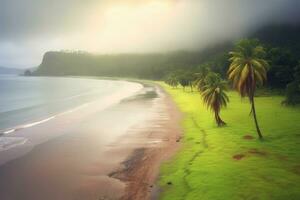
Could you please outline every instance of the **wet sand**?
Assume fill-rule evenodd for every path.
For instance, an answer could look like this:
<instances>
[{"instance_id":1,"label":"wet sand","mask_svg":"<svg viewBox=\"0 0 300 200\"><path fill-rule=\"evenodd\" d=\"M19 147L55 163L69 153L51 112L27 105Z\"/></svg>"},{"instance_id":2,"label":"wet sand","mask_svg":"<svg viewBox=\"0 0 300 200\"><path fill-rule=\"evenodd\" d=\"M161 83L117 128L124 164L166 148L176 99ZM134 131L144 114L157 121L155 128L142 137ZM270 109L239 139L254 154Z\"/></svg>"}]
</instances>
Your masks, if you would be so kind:
<instances>
[{"instance_id":1,"label":"wet sand","mask_svg":"<svg viewBox=\"0 0 300 200\"><path fill-rule=\"evenodd\" d=\"M40 142L35 147L28 144L12 149L8 152L0 154L3 163L0 167L0 194L1 200L69 200L130 199L155 199L159 191L155 185L161 162L171 156L179 148L180 129L178 124L180 117L179 113L172 101L159 87L146 86L138 94L104 110L90 113L84 109L77 111L81 116L79 120L73 112L73 118L68 117L57 119L58 127L66 127L60 136L56 127L51 126L51 123L46 123L31 130L35 140ZM50 140L44 141L42 135L45 133L54 135Z\"/></svg>"}]
</instances>

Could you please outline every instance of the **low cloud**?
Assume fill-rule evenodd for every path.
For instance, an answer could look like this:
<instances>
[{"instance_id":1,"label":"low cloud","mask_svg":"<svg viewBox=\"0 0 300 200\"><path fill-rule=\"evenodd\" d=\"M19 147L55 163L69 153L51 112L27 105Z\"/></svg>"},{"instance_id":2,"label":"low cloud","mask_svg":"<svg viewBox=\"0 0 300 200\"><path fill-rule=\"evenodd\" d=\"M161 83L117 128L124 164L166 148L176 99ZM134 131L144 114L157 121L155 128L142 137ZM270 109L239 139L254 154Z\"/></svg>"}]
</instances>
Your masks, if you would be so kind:
<instances>
[{"instance_id":1,"label":"low cloud","mask_svg":"<svg viewBox=\"0 0 300 200\"><path fill-rule=\"evenodd\" d=\"M225 40L237 38L268 23L299 23L300 17L300 0L185 0L101 0L22 0L1 0L0 13L0 65L15 66L35 66L39 64L42 55L46 50L78 49L98 53L147 52L155 52L182 49L198 49Z\"/></svg>"}]
</instances>

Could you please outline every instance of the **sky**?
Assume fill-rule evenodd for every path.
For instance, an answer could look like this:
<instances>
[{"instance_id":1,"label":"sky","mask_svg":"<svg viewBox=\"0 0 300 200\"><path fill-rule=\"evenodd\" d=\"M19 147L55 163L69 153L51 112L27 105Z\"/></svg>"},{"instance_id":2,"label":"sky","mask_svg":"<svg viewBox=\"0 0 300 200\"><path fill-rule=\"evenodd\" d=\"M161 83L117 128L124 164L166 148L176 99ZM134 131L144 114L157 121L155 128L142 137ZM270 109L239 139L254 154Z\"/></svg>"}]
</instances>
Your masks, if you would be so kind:
<instances>
[{"instance_id":1,"label":"sky","mask_svg":"<svg viewBox=\"0 0 300 200\"><path fill-rule=\"evenodd\" d=\"M300 0L0 0L0 66L26 68L38 66L41 62L43 55L46 51L73 50L78 50L101 54L116 53L131 53L164 52L178 50L197 50L224 41L238 38L266 24L273 23L293 23L300 22Z\"/></svg>"}]
</instances>

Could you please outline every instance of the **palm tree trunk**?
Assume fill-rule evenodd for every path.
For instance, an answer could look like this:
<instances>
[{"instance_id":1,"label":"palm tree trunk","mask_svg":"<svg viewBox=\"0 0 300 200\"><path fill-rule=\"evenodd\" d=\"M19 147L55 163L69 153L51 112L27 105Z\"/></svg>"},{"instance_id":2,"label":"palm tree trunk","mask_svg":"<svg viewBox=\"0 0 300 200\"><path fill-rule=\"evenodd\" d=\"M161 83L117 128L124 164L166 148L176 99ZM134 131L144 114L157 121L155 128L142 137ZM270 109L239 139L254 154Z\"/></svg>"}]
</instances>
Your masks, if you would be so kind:
<instances>
[{"instance_id":1,"label":"palm tree trunk","mask_svg":"<svg viewBox=\"0 0 300 200\"><path fill-rule=\"evenodd\" d=\"M220 117L218 113L215 113L215 119L218 126L224 126L226 124Z\"/></svg>"},{"instance_id":2,"label":"palm tree trunk","mask_svg":"<svg viewBox=\"0 0 300 200\"><path fill-rule=\"evenodd\" d=\"M219 122L219 126L223 126L227 124L220 118L219 114L218 113Z\"/></svg>"},{"instance_id":3,"label":"palm tree trunk","mask_svg":"<svg viewBox=\"0 0 300 200\"><path fill-rule=\"evenodd\" d=\"M252 113L253 115L256 128L259 138L259 139L263 139L263 137L258 124L256 113L254 99L254 97L251 97L251 101Z\"/></svg>"},{"instance_id":4,"label":"palm tree trunk","mask_svg":"<svg viewBox=\"0 0 300 200\"><path fill-rule=\"evenodd\" d=\"M215 113L215 120L218 126L220 126L220 123L219 118L217 113Z\"/></svg>"},{"instance_id":5,"label":"palm tree trunk","mask_svg":"<svg viewBox=\"0 0 300 200\"><path fill-rule=\"evenodd\" d=\"M218 114L220 123L221 126L223 126L227 124L221 119L219 115Z\"/></svg>"}]
</instances>

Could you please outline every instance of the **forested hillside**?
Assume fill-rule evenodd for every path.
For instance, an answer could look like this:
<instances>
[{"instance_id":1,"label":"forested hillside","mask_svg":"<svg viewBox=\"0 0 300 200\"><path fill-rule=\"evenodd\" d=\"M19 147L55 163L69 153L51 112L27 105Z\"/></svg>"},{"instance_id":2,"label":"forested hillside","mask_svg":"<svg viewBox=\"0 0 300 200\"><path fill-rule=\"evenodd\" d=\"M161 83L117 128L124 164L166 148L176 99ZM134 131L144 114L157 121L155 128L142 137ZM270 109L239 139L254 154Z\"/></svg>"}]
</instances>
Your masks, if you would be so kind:
<instances>
[{"instance_id":1,"label":"forested hillside","mask_svg":"<svg viewBox=\"0 0 300 200\"><path fill-rule=\"evenodd\" d=\"M207 65L214 71L224 76L228 66L228 53L232 48L235 41L227 42L199 51L180 51L165 53L141 54L131 54L99 55L81 52L49 52L45 53L42 63L33 75L49 75L53 76L70 75L84 75L101 76L124 77L129 77L158 80L175 71L196 72L201 65ZM294 79L293 75L299 59L300 53L300 25L274 25L265 27L247 36L250 38L258 38L262 44L267 48L267 58L271 66L268 73L268 86L283 88Z\"/></svg>"},{"instance_id":2,"label":"forested hillside","mask_svg":"<svg viewBox=\"0 0 300 200\"><path fill-rule=\"evenodd\" d=\"M111 76L131 77L151 79L160 79L164 77L164 75L172 71L180 69L191 70L195 69L200 64L212 60L216 60L221 59L222 65L226 60L223 55L223 52L230 49L230 44L223 44L218 46L207 49L204 51L193 52L185 51L179 51L167 53L139 54L126 54L104 55L98 55L81 52L48 52L45 54L42 62L35 74L38 75L88 75ZM220 69L223 67L220 64Z\"/></svg>"}]
</instances>

